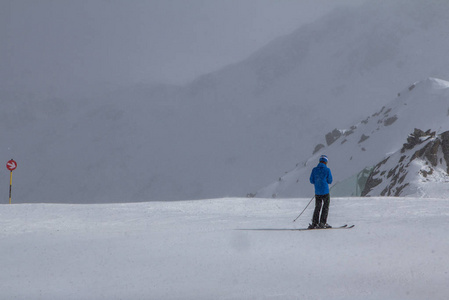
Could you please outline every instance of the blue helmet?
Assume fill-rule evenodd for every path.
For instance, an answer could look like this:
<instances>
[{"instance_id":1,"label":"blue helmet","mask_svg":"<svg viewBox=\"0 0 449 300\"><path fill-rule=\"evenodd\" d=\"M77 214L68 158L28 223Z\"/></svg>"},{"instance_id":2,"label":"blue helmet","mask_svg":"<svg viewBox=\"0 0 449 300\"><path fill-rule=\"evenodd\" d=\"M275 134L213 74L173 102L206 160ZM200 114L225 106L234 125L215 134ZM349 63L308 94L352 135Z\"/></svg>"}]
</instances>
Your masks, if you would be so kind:
<instances>
[{"instance_id":1,"label":"blue helmet","mask_svg":"<svg viewBox=\"0 0 449 300\"><path fill-rule=\"evenodd\" d=\"M323 162L327 163L328 161L328 157L325 155L321 155L319 159L319 162Z\"/></svg>"}]
</instances>

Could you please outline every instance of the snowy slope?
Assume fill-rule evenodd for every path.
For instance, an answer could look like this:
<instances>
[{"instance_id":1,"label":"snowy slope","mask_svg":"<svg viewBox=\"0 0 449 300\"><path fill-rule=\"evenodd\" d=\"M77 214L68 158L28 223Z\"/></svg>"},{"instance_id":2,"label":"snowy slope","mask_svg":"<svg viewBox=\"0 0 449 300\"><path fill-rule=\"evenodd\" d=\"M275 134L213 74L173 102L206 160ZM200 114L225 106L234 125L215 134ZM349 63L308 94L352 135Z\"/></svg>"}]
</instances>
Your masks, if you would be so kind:
<instances>
[{"instance_id":1,"label":"snowy slope","mask_svg":"<svg viewBox=\"0 0 449 300\"><path fill-rule=\"evenodd\" d=\"M260 190L257 195L263 197L270 197L274 195L281 197L305 196L313 193L313 188L308 181L311 170L318 162L318 157L322 154L327 154L330 159L329 166L332 170L335 183L334 195L344 194L349 195L361 194L363 187L358 189L355 183L358 174L366 168L370 169L390 155L400 152L409 135L413 133L416 128L426 131L430 129L438 134L449 130L449 82L433 78L428 79L414 84L398 94L396 98L376 112L360 122L347 129L337 129L322 138L321 142L322 147L306 161L297 165L293 171L289 172L270 185ZM445 187L449 178L447 174L446 162L444 161L440 177L441 188ZM401 195L414 195L418 189L423 190L416 185L425 185L425 182L418 181ZM415 168L409 176L418 176L421 168ZM393 169L397 160L392 159L388 165ZM376 193L374 191L369 194L375 196L381 194L382 189ZM431 196L422 190L420 196ZM442 191L439 196L446 197ZM413 181L418 178L410 178L409 181ZM418 150L414 149L409 156ZM347 186L349 183L353 188Z\"/></svg>"},{"instance_id":2,"label":"snowy slope","mask_svg":"<svg viewBox=\"0 0 449 300\"><path fill-rule=\"evenodd\" d=\"M47 300L66 299L124 300L139 299L326 299L343 300L376 299L445 300L449 292L448 282L449 246L447 236L449 200L406 198L336 198L331 202L329 224L355 223L356 227L350 230L308 231L243 231L234 229L281 228L288 229L307 226L312 213L311 207L296 223L291 222L310 199L221 199L197 201L159 202L132 204L77 205L34 204L2 205L0 211L0 265L0 293L2 299L43 299Z\"/></svg>"},{"instance_id":3,"label":"snowy slope","mask_svg":"<svg viewBox=\"0 0 449 300\"><path fill-rule=\"evenodd\" d=\"M94 97L81 90L77 95L41 95L25 94L15 91L0 91L1 111L0 152L5 164L12 157L19 163L14 176L14 198L16 202L57 202L61 200L76 203L193 199L246 195L269 183L294 163L309 157L320 136L334 128L346 128L385 104L403 87L418 80L432 76L449 79L449 63L447 59L449 18L448 13L449 3L438 1L395 1L370 1L358 8L336 10L327 16L271 43L245 60L213 73L204 75L184 87L158 86L140 86L113 89L110 93L97 93ZM362 162L354 157L358 170L375 162ZM8 195L8 184L0 185L0 194ZM9 173L3 168L2 181L9 182ZM340 179L352 174L337 174Z\"/></svg>"}]
</instances>

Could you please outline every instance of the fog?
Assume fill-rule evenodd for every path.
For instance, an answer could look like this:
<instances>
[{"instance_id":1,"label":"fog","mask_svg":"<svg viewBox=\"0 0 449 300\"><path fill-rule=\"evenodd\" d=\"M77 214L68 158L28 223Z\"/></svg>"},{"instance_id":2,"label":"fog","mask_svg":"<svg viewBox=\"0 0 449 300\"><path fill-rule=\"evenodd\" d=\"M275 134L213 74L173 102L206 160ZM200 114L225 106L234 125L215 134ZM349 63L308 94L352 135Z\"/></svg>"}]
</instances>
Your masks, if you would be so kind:
<instances>
[{"instance_id":1,"label":"fog","mask_svg":"<svg viewBox=\"0 0 449 300\"><path fill-rule=\"evenodd\" d=\"M226 65L240 61L276 37L288 34L302 25L311 22L329 12L337 6L362 3L362 0L282 1L258 0L146 0L117 1L111 0L54 1L50 0L0 0L0 89L45 93L57 96L83 92L93 88L97 89L106 87L155 82L160 83L185 84L202 74L214 71Z\"/></svg>"},{"instance_id":2,"label":"fog","mask_svg":"<svg viewBox=\"0 0 449 300\"><path fill-rule=\"evenodd\" d=\"M446 36L448 4L436 0L429 2L398 0L373 2L335 9L330 6L313 6L311 2L266 1L184 2L120 2L110 1L34 2L14 1L2 2L2 50L0 90L0 150L4 163L13 157L19 165L14 174L13 203L38 202L92 203L201 199L251 195L282 177L288 171L312 159L317 145L326 143L325 134L336 129L347 129L379 111L410 85L429 77L447 80L449 67L446 57L449 42ZM0 195L8 195L9 172L4 167ZM353 158L351 167L354 172L366 168L366 160ZM307 182L307 188L300 191L305 198L310 194L307 178L296 178L293 182ZM387 132L400 144L406 139L403 133ZM340 173L334 168L336 181L344 180L349 174ZM337 152L332 150L328 155L334 159ZM356 149L362 148L355 137Z\"/></svg>"}]
</instances>

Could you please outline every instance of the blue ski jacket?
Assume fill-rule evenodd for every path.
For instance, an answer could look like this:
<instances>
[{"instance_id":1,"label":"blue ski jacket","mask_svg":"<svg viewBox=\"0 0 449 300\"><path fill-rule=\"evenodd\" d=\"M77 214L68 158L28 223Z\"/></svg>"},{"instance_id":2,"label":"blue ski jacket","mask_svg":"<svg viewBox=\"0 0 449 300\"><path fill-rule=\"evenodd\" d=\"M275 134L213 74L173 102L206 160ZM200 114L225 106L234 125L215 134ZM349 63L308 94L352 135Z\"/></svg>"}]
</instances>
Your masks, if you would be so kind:
<instances>
[{"instance_id":1,"label":"blue ski jacket","mask_svg":"<svg viewBox=\"0 0 449 300\"><path fill-rule=\"evenodd\" d=\"M329 194L329 184L331 184L333 180L332 176L331 171L324 163L319 163L312 171L310 177L310 183L315 185L315 194L318 195L324 195Z\"/></svg>"}]
</instances>

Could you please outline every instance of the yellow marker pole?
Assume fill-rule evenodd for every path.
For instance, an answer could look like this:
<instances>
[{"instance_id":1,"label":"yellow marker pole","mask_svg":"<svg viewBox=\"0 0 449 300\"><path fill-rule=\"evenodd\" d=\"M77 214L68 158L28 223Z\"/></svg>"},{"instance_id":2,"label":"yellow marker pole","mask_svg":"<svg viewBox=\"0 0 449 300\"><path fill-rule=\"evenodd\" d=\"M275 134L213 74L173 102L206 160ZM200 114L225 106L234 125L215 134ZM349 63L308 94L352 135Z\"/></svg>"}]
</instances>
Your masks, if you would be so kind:
<instances>
[{"instance_id":1,"label":"yellow marker pole","mask_svg":"<svg viewBox=\"0 0 449 300\"><path fill-rule=\"evenodd\" d=\"M11 198L12 184L12 171L10 171L10 182L9 197L9 204L11 204Z\"/></svg>"}]
</instances>

